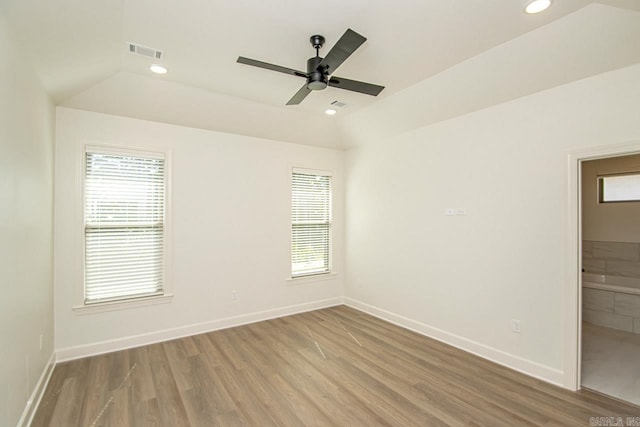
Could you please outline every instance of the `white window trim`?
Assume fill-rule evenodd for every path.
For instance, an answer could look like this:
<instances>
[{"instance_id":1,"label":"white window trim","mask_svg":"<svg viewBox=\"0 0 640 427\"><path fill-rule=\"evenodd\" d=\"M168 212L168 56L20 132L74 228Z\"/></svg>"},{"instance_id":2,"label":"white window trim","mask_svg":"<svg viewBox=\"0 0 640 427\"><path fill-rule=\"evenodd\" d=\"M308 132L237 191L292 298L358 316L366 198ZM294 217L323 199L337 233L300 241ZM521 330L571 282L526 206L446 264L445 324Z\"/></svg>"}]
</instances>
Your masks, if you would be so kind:
<instances>
[{"instance_id":1,"label":"white window trim","mask_svg":"<svg viewBox=\"0 0 640 427\"><path fill-rule=\"evenodd\" d=\"M337 273L334 271L327 272L310 275L301 276L289 277L285 280L288 286L292 286L318 282L324 281L335 280L337 277Z\"/></svg>"},{"instance_id":2,"label":"white window trim","mask_svg":"<svg viewBox=\"0 0 640 427\"><path fill-rule=\"evenodd\" d=\"M102 302L98 302L89 304L77 305L72 308L74 312L79 315L89 314L120 310L147 306L161 304L170 303L173 298L173 294L166 294L143 297L139 297L122 300L117 300Z\"/></svg>"},{"instance_id":3,"label":"white window trim","mask_svg":"<svg viewBox=\"0 0 640 427\"><path fill-rule=\"evenodd\" d=\"M293 276L291 269L291 259L293 247L291 232L291 213L293 208L292 204L291 193L293 182L293 173L328 176L333 178L333 172L329 170L313 169L292 166L289 171L288 181L289 197L289 245L288 276L285 280L288 285L295 285L318 282L321 281L332 280L336 278L336 273L333 269L333 262L334 252L333 247L334 237L333 210L335 205L334 192L334 183L332 178L331 187L331 225L329 231L329 270L326 272L304 275Z\"/></svg>"},{"instance_id":4,"label":"white window trim","mask_svg":"<svg viewBox=\"0 0 640 427\"><path fill-rule=\"evenodd\" d=\"M77 224L79 257L81 259L77 283L75 287L73 309L76 314L80 315L127 309L172 302L173 296L172 239L172 206L171 201L172 151L167 149L100 144L81 141L76 150L77 155L76 164L76 198L78 204L75 223ZM164 250L164 269L163 294L100 302L85 303L85 225L84 220L85 198L85 161L87 151L98 151L102 153L138 156L161 157L165 158L165 191Z\"/></svg>"}]
</instances>

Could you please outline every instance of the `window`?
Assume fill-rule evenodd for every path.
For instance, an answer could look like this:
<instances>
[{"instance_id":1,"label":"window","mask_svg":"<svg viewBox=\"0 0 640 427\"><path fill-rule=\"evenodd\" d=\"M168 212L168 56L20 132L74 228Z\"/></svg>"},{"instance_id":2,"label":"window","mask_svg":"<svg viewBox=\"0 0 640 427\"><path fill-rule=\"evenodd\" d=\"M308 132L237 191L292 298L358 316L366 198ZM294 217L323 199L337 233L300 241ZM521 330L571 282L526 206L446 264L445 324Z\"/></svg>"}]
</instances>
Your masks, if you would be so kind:
<instances>
[{"instance_id":1,"label":"window","mask_svg":"<svg viewBox=\"0 0 640 427\"><path fill-rule=\"evenodd\" d=\"M165 292L165 235L166 197L166 169L164 153L146 153L87 148L85 156L84 207L85 269L84 304L90 304L161 295Z\"/></svg>"},{"instance_id":2,"label":"window","mask_svg":"<svg viewBox=\"0 0 640 427\"><path fill-rule=\"evenodd\" d=\"M632 173L602 176L598 176L598 189L599 195L598 199L600 203L623 202L640 201L640 173L636 172Z\"/></svg>"},{"instance_id":3,"label":"window","mask_svg":"<svg viewBox=\"0 0 640 427\"><path fill-rule=\"evenodd\" d=\"M323 172L294 169L292 176L292 250L291 273L292 277L299 277L326 273L330 273L331 219L331 177L329 173Z\"/></svg>"}]
</instances>

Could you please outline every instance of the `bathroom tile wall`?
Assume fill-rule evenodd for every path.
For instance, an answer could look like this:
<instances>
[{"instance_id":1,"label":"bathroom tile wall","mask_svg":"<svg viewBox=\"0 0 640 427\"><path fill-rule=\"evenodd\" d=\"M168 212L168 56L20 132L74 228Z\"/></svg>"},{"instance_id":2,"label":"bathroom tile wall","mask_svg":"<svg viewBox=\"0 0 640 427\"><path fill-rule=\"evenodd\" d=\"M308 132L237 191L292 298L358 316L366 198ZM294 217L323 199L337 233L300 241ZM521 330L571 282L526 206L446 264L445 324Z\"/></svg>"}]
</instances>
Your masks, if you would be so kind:
<instances>
[{"instance_id":1,"label":"bathroom tile wall","mask_svg":"<svg viewBox=\"0 0 640 427\"><path fill-rule=\"evenodd\" d=\"M596 325L629 332L640 334L640 295L631 295L618 292L601 290L588 288L583 288L583 320Z\"/></svg>"},{"instance_id":2,"label":"bathroom tile wall","mask_svg":"<svg viewBox=\"0 0 640 427\"><path fill-rule=\"evenodd\" d=\"M640 334L640 295L634 295L612 291L588 288L583 288L583 319L588 322L597 325ZM583 241L583 269L585 273L640 279L640 243L612 242Z\"/></svg>"},{"instance_id":3,"label":"bathroom tile wall","mask_svg":"<svg viewBox=\"0 0 640 427\"><path fill-rule=\"evenodd\" d=\"M584 272L594 274L603 274L623 277L640 278L640 243L613 242L583 241L583 268Z\"/></svg>"}]
</instances>

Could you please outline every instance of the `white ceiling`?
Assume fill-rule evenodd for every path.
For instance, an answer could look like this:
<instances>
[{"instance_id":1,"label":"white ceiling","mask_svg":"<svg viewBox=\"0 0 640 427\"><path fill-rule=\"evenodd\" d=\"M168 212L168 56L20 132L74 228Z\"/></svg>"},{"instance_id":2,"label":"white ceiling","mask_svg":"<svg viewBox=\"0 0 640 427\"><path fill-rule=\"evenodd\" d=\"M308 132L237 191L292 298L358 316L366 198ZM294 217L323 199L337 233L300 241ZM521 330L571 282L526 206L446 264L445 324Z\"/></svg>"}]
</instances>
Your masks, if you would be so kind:
<instances>
[{"instance_id":1,"label":"white ceiling","mask_svg":"<svg viewBox=\"0 0 640 427\"><path fill-rule=\"evenodd\" d=\"M13 34L32 61L46 89L57 104L109 113L295 142L335 147L344 146L336 124L342 117L327 118L322 113L333 99L349 104L338 113L343 117L380 102L415 84L427 81L440 73L493 48L557 20L595 2L591 0L556 0L549 10L537 15L523 14L524 0L325 0L321 2L302 0L54 0L0 0L0 11L11 25ZM235 63L240 55L304 71L306 59L315 55L308 38L313 34L322 34L328 40L320 56L329 50L348 27L369 38L335 73L339 76L383 85L387 87L378 98L332 88L313 93L299 106L284 106L303 83L305 79ZM128 53L126 42L134 42L166 51L166 59L162 63L170 70L166 76L154 76L147 70L151 60ZM640 0L603 0L597 2L640 11ZM463 87L473 86L474 75L459 75ZM517 88L505 87L504 91L518 93Z\"/></svg>"}]
</instances>

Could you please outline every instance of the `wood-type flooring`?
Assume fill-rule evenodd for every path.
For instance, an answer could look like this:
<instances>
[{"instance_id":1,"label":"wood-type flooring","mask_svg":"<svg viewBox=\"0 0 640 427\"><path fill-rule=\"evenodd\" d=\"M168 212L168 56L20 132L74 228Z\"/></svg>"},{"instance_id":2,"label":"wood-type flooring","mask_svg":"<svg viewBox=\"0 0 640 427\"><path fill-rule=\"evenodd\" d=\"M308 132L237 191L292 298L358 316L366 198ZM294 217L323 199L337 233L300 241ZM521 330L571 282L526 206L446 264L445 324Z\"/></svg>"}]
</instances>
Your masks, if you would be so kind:
<instances>
[{"instance_id":1,"label":"wood-type flooring","mask_svg":"<svg viewBox=\"0 0 640 427\"><path fill-rule=\"evenodd\" d=\"M63 363L56 366L32 423L32 427L51 426L168 426L402 426L588 426L612 420L640 424L640 408L588 391L572 392L530 377L345 306L339 306Z\"/></svg>"}]
</instances>

